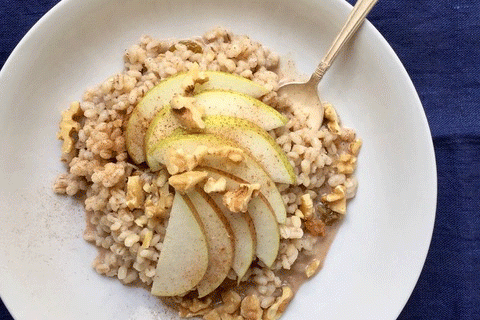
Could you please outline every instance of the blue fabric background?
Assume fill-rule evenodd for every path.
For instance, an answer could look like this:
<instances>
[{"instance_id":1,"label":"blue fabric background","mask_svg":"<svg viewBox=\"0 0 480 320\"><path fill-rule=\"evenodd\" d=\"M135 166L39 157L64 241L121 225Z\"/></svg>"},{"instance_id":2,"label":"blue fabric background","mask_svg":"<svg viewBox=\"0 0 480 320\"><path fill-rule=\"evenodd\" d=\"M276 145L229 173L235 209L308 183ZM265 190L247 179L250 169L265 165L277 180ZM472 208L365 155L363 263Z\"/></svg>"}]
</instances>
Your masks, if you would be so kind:
<instances>
[{"instance_id":1,"label":"blue fabric background","mask_svg":"<svg viewBox=\"0 0 480 320\"><path fill-rule=\"evenodd\" d=\"M416 287L399 319L440 319L473 320L480 319L480 0L380 0L369 16L369 20L376 26L397 53L410 75L417 89L425 109L433 136L438 170L438 208L431 247L424 268ZM43 14L56 4L59 0L0 0L0 68L23 36ZM0 319L12 319L5 307L0 304ZM355 0L347 0L353 4Z\"/></svg>"}]
</instances>

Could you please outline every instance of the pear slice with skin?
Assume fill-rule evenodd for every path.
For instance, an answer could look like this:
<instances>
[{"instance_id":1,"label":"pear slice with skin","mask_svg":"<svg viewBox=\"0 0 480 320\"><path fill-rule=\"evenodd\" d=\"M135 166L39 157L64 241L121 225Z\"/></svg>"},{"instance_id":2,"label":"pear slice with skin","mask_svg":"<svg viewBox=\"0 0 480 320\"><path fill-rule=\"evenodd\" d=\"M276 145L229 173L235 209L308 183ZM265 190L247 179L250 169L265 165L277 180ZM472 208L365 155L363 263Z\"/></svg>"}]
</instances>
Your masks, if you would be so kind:
<instances>
[{"instance_id":1,"label":"pear slice with skin","mask_svg":"<svg viewBox=\"0 0 480 320\"><path fill-rule=\"evenodd\" d=\"M250 121L243 119L234 117L219 115L210 115L204 117L205 128L202 132L228 138L237 143L241 147L245 149L262 165L265 170L275 182L291 184L296 184L296 176L294 170L285 153L272 137L263 129ZM186 133L187 131L181 129L179 124L170 108L166 107L155 117L150 126L145 137L145 146L148 153L161 140L173 133Z\"/></svg>"},{"instance_id":2,"label":"pear slice with skin","mask_svg":"<svg viewBox=\"0 0 480 320\"><path fill-rule=\"evenodd\" d=\"M208 245L209 258L208 267L204 276L198 284L197 289L200 298L204 297L216 289L225 279L229 271L232 267L234 255L234 246L233 233L227 220L223 215L221 211L211 197L198 187L188 193L187 196L190 200L197 211L203 224Z\"/></svg>"},{"instance_id":3,"label":"pear slice with skin","mask_svg":"<svg viewBox=\"0 0 480 320\"><path fill-rule=\"evenodd\" d=\"M280 238L279 227L275 217L266 203L259 197L256 197L251 199L248 206L248 212L253 221L255 227L257 244L256 249L256 255L267 267L271 268L277 257L279 249Z\"/></svg>"},{"instance_id":4,"label":"pear slice with skin","mask_svg":"<svg viewBox=\"0 0 480 320\"><path fill-rule=\"evenodd\" d=\"M205 132L230 139L235 142L241 147L247 150L263 167L270 176L274 182L292 184L296 184L296 176L294 170L285 153L272 137L264 130L248 120L226 116L220 116L207 116L204 120L206 128Z\"/></svg>"},{"instance_id":5,"label":"pear slice with skin","mask_svg":"<svg viewBox=\"0 0 480 320\"><path fill-rule=\"evenodd\" d=\"M145 149L144 142L145 134L150 123L154 117L164 106L168 104L175 94L179 94L183 92L182 85L187 73L180 73L163 80L150 90L146 94L137 105L130 117L127 124L125 134L127 151L134 162L138 164L145 161ZM204 71L209 80L206 83L196 86L194 92L197 93L207 90L217 89L228 90L233 90L257 98L261 97L269 92L266 88L250 80L237 75L215 71Z\"/></svg>"},{"instance_id":6,"label":"pear slice with skin","mask_svg":"<svg viewBox=\"0 0 480 320\"><path fill-rule=\"evenodd\" d=\"M288 119L273 108L259 100L248 95L237 92L224 90L209 90L200 93L194 96L197 105L203 107L206 115L219 115L230 116L245 119L250 121L267 131L280 127L286 124Z\"/></svg>"},{"instance_id":7,"label":"pear slice with skin","mask_svg":"<svg viewBox=\"0 0 480 320\"><path fill-rule=\"evenodd\" d=\"M226 179L226 190L232 190L238 188L240 184L246 184L250 182L244 180L225 171L209 167L201 166L197 166L196 170L208 172L208 176L213 178L217 180L222 177ZM274 210L274 209L270 204L264 194L260 191L257 197L263 200L269 208L271 212L275 215L276 219L279 224L285 224L286 220L286 212L278 210Z\"/></svg>"},{"instance_id":8,"label":"pear slice with skin","mask_svg":"<svg viewBox=\"0 0 480 320\"><path fill-rule=\"evenodd\" d=\"M232 268L237 275L237 282L239 283L246 273L252 262L255 256L256 250L256 237L255 228L252 220L248 214L231 213L223 204L222 199L222 195L217 193L208 194L215 202L222 212L225 217L228 221L234 236L234 253L235 251Z\"/></svg>"},{"instance_id":9,"label":"pear slice with skin","mask_svg":"<svg viewBox=\"0 0 480 320\"><path fill-rule=\"evenodd\" d=\"M286 209L282 197L275 184L259 163L245 151L243 154L244 159L238 163L234 163L226 159L213 155L205 155L200 165L227 172L249 183L259 183L261 187L260 190L278 217L286 216ZM221 148L228 147L239 148L237 144L230 140L225 138L220 138L211 134L182 134L180 135L172 135L160 141L147 155L147 162L152 171L160 170L168 162L168 155L171 150L182 150L187 154L193 154L196 149L201 146L205 146L208 148Z\"/></svg>"},{"instance_id":10,"label":"pear slice with skin","mask_svg":"<svg viewBox=\"0 0 480 320\"><path fill-rule=\"evenodd\" d=\"M185 201L184 197L177 193L174 199L166 232L161 253L158 261L151 291L152 294L158 296L175 296L184 294L193 289L203 278L207 270L209 259L208 247L204 229L199 216L195 209Z\"/></svg>"},{"instance_id":11,"label":"pear slice with skin","mask_svg":"<svg viewBox=\"0 0 480 320\"><path fill-rule=\"evenodd\" d=\"M248 214L236 213L230 213L235 216L241 216L248 215L251 219L254 227L256 243L255 254L263 263L270 268L278 256L280 237L278 223L273 210L261 193L256 197L252 198L248 206ZM208 172L210 176L216 179L223 176L227 181L227 189L233 189L239 186L238 181L229 174L223 174L218 171L203 166L202 169ZM222 195L216 195L211 197L218 203L222 201ZM224 207L223 206L224 210L229 210Z\"/></svg>"}]
</instances>

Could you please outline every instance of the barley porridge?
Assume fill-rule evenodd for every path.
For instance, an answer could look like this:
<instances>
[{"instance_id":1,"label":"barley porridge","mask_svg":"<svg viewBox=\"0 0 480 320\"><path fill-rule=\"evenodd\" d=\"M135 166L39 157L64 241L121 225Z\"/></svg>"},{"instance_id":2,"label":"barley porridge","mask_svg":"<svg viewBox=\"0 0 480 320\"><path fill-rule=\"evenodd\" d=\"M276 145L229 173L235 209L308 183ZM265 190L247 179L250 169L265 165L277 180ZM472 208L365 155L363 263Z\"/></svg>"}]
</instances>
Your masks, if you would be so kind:
<instances>
[{"instance_id":1,"label":"barley porridge","mask_svg":"<svg viewBox=\"0 0 480 320\"><path fill-rule=\"evenodd\" d=\"M334 108L326 102L323 123L320 129L305 127L306 115L291 109L285 100L278 98L276 91L283 76L279 70L279 56L246 36L236 35L222 28L216 28L199 37L186 40L157 40L145 35L124 53L124 70L85 92L81 100L73 102L62 114L58 138L63 140L61 160L66 164L67 172L60 175L54 185L54 192L78 198L85 206L86 226L83 238L100 248L92 267L100 274L116 278L124 284L141 284L179 312L180 317L198 317L208 320L279 319L300 285L318 272L346 212L347 201L355 196L357 184L354 174L358 154L362 143L353 130L342 126ZM165 97L168 106L158 102Z\"/></svg>"}]
</instances>

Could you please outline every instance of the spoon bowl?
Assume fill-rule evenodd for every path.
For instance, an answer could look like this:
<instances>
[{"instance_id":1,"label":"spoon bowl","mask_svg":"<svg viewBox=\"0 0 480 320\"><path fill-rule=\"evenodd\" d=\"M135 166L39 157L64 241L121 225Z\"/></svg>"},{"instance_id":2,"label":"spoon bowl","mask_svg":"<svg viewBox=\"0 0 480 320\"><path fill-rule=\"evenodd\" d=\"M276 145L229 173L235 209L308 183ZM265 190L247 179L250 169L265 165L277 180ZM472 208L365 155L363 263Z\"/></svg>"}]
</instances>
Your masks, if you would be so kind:
<instances>
[{"instance_id":1,"label":"spoon bowl","mask_svg":"<svg viewBox=\"0 0 480 320\"><path fill-rule=\"evenodd\" d=\"M330 47L327 53L318 66L310 78L307 82L293 82L287 83L281 86L278 91L279 97L286 100L297 112L301 111L305 112L307 127L318 130L323 123L324 109L318 91L318 84L344 46L352 37L363 23L366 17L378 0L358 0L353 8L341 30Z\"/></svg>"}]
</instances>

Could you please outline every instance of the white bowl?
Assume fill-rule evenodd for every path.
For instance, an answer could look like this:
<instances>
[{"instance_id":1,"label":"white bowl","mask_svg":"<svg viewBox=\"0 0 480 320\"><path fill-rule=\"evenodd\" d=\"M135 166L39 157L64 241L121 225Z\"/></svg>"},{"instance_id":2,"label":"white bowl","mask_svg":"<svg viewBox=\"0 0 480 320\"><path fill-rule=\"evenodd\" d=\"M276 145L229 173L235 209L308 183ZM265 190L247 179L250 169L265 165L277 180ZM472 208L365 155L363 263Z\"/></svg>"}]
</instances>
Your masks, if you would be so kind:
<instances>
[{"instance_id":1,"label":"white bowl","mask_svg":"<svg viewBox=\"0 0 480 320\"><path fill-rule=\"evenodd\" d=\"M90 266L97 250L83 240L84 214L82 206L71 199L54 195L51 188L56 176L65 170L60 162L60 144L55 137L61 112L70 101L79 99L84 90L122 69L122 53L144 33L160 38L196 36L217 25L222 25L238 33L247 34L283 55L290 55L304 74L312 72L347 16L351 6L340 0L274 0L258 1L208 0L204 1L182 0L64 0L41 19L24 38L11 55L0 74L0 151L0 221L2 229L0 240L0 295L16 319L137 319L170 319L173 314L145 290L124 286L117 281L97 275ZM430 242L434 221L436 198L436 175L433 147L425 115L415 90L403 66L382 36L367 21L356 38L337 59L320 86L322 97L335 105L345 124L354 128L364 140L356 173L360 184L357 196L350 204L349 212L320 273L302 287L284 315L284 319L391 319L397 318L412 291L422 268Z\"/></svg>"}]
</instances>

